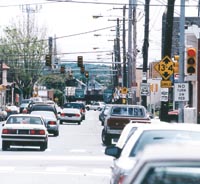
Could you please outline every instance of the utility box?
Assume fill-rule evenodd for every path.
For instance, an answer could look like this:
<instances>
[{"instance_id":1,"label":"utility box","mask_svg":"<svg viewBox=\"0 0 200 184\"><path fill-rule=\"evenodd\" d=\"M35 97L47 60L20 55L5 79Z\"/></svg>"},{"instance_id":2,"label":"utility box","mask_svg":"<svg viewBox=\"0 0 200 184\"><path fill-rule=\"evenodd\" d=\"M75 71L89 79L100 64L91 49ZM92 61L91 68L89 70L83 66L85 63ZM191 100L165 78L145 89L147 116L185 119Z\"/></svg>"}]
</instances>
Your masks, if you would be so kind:
<instances>
[{"instance_id":1,"label":"utility box","mask_svg":"<svg viewBox=\"0 0 200 184\"><path fill-rule=\"evenodd\" d=\"M197 117L196 119L197 115L197 111L196 108L192 108L188 107L189 108L184 108L184 122L187 123L195 123L193 124L197 123Z\"/></svg>"}]
</instances>

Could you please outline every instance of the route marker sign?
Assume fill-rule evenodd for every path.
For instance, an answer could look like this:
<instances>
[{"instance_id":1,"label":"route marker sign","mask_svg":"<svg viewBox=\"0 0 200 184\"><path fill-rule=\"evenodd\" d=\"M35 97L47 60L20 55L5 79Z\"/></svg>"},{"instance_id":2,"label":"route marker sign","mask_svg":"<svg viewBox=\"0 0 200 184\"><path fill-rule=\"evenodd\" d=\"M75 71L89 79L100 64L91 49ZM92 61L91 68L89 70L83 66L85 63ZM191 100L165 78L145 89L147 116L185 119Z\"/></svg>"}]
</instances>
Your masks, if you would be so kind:
<instances>
[{"instance_id":1,"label":"route marker sign","mask_svg":"<svg viewBox=\"0 0 200 184\"><path fill-rule=\"evenodd\" d=\"M168 80L171 76L173 73L173 64L174 64L172 60L167 56L165 56L161 61L154 66L155 70L159 72L161 76L164 80Z\"/></svg>"}]
</instances>

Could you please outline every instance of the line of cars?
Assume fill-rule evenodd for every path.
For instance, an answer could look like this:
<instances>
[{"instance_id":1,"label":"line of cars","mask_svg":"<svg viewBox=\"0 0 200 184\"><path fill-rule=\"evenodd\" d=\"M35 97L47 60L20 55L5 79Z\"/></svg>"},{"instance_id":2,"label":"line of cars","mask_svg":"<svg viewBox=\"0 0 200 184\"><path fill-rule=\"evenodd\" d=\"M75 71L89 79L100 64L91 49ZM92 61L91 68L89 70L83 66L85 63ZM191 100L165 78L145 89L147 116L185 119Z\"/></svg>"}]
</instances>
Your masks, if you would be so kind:
<instances>
[{"instance_id":1,"label":"line of cars","mask_svg":"<svg viewBox=\"0 0 200 184\"><path fill-rule=\"evenodd\" d=\"M190 149L196 149L190 145L193 143L200 145L200 125L196 124L178 123L171 123L159 122L152 120L150 124L139 123L131 122L125 126L116 145L110 145L105 148L105 154L114 158L112 167L112 176L110 182L112 184L150 184L154 183L173 184L183 184L187 183L187 179L191 183L199 183L200 179L200 159L199 155L200 148L197 155L193 153L189 154ZM193 160L193 155L196 155L194 160L198 159L198 165L196 162L196 170ZM191 178L192 174L194 177L194 181L192 182ZM178 151L179 147L183 151ZM187 153L185 157L183 156L185 152ZM191 170L187 170L187 165ZM184 177L184 173L186 173L185 180ZM174 179L175 175L177 178ZM180 182L178 182L180 178Z\"/></svg>"},{"instance_id":2,"label":"line of cars","mask_svg":"<svg viewBox=\"0 0 200 184\"><path fill-rule=\"evenodd\" d=\"M83 102L68 102L64 104L63 108L58 108L58 106L52 101L41 102L41 101L34 102L30 100L26 100L28 101L24 102L28 104L23 106L25 107L19 111L22 113L16 113L9 115L6 121L1 125L3 126L1 135L2 139L2 150L4 151L8 149L12 146L39 146L41 151L47 150L48 146L48 138L49 134L53 134L55 136L59 136L59 126L65 122L69 122L78 123L80 126L81 121L85 120L85 107Z\"/></svg>"}]
</instances>

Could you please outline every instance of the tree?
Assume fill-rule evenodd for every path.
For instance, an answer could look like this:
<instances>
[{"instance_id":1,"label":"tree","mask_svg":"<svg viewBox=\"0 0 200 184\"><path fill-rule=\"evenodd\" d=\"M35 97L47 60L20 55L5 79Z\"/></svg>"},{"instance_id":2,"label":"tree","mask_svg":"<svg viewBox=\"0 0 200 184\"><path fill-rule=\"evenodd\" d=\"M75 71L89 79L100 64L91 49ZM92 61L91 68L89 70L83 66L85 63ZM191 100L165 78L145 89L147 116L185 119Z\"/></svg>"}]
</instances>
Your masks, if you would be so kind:
<instances>
[{"instance_id":1,"label":"tree","mask_svg":"<svg viewBox=\"0 0 200 184\"><path fill-rule=\"evenodd\" d=\"M63 75L53 74L49 74L51 75L48 75L41 77L39 81L38 82L40 85L45 86L46 86L47 89L57 89L63 92L64 92L65 87L66 77L61 76Z\"/></svg>"},{"instance_id":2,"label":"tree","mask_svg":"<svg viewBox=\"0 0 200 184\"><path fill-rule=\"evenodd\" d=\"M43 63L46 51L47 51L47 40L43 39L46 37L46 28L39 28L36 23L34 14L30 14L30 12L27 17L24 16L16 22L12 21L11 25L4 28L3 32L4 34L0 40L0 57L1 61L7 64L10 68L8 72L8 82L15 82L16 85L20 90L22 92L23 98L29 98L32 96L33 88L35 83L41 75L44 64Z\"/></svg>"}]
</instances>

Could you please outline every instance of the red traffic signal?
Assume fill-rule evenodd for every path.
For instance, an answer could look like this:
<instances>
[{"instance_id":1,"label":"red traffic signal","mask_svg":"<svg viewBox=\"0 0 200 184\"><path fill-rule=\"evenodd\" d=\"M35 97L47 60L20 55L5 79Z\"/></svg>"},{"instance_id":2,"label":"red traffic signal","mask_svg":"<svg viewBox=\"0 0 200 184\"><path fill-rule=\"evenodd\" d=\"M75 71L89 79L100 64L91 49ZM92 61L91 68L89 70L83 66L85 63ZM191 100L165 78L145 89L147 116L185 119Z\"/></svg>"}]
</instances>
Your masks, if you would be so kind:
<instances>
[{"instance_id":1,"label":"red traffic signal","mask_svg":"<svg viewBox=\"0 0 200 184\"><path fill-rule=\"evenodd\" d=\"M196 73L196 69L197 65L196 58L197 57L196 54L196 49L192 47L190 48L188 48L187 51L186 66L186 70L187 74L191 75Z\"/></svg>"}]
</instances>

